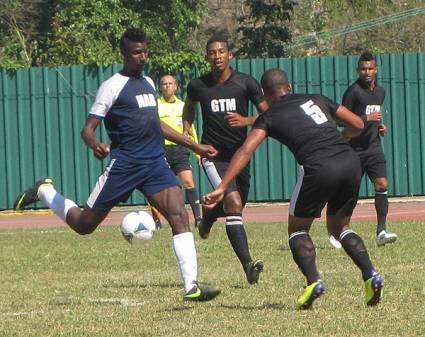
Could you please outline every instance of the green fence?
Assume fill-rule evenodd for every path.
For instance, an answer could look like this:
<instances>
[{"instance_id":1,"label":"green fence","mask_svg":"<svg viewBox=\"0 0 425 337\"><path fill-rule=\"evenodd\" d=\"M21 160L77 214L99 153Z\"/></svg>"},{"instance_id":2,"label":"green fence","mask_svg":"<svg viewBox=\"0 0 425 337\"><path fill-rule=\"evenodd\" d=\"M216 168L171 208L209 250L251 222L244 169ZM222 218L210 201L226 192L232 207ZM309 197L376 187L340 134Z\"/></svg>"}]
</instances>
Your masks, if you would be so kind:
<instances>
[{"instance_id":1,"label":"green fence","mask_svg":"<svg viewBox=\"0 0 425 337\"><path fill-rule=\"evenodd\" d=\"M121 68L118 64L107 68L101 67L81 66L50 68L34 68L14 70L0 69L0 209L10 209L18 192L34 182L39 176L48 175L54 178L58 190L82 206L85 202L98 177L107 163L96 160L80 139L80 131L93 101L99 84ZM387 158L390 185L389 196L425 195L425 54L415 54L379 55L378 60L378 81L386 88L387 96L384 106L384 122L389 126L389 135L382 140ZM233 66L238 70L250 74L259 79L266 68L278 67L286 70L296 93L322 93L340 103L345 90L357 77L356 69L357 57L336 56L283 59L267 59L233 60ZM296 164L291 154L276 141L267 140L255 155L251 167L252 175L250 201L273 201L288 200L296 180ZM195 175L201 194L209 191L210 187L204 175L200 173L194 160ZM361 198L374 195L372 185L365 178L361 186ZM135 193L127 204L138 204L146 202L140 194ZM106 132L101 128L98 136L107 140ZM182 80L182 88L187 82Z\"/></svg>"}]
</instances>

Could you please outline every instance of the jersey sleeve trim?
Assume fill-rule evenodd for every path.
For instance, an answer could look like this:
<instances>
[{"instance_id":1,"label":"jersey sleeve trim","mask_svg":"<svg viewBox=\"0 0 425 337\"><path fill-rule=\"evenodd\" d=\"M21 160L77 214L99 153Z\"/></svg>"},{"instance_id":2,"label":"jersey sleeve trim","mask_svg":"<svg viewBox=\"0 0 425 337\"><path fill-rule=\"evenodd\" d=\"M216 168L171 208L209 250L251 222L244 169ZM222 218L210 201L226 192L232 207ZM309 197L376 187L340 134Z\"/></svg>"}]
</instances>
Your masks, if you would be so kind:
<instances>
[{"instance_id":1,"label":"jersey sleeve trim","mask_svg":"<svg viewBox=\"0 0 425 337\"><path fill-rule=\"evenodd\" d=\"M115 102L124 86L128 82L129 78L118 73L117 73L101 84L97 92L95 101L89 113L90 115L99 117L104 118Z\"/></svg>"}]
</instances>

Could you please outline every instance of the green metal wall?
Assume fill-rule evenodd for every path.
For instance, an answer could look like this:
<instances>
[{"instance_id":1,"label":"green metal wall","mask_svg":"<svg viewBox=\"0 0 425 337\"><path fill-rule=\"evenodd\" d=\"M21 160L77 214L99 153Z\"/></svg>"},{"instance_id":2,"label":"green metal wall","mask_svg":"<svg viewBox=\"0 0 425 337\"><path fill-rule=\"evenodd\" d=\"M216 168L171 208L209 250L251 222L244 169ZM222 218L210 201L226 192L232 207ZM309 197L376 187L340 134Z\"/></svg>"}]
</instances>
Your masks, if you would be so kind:
<instances>
[{"instance_id":1,"label":"green metal wall","mask_svg":"<svg viewBox=\"0 0 425 337\"><path fill-rule=\"evenodd\" d=\"M50 68L34 68L14 70L0 69L0 209L11 208L16 194L43 174L54 177L58 190L81 205L85 202L98 177L108 162L96 160L80 138L80 131L93 101L99 84L121 68L118 64L107 68L101 67L81 66ZM384 106L384 121L389 128L389 135L383 139L384 150L387 156L391 196L425 195L425 54L415 54L379 55L378 60L378 81L385 87L387 94ZM235 60L232 64L237 70L247 73L259 79L266 68L278 67L287 71L296 93L322 93L340 103L345 90L357 77L356 68L357 56L339 56L284 59L265 59ZM296 180L296 165L291 154L276 141L267 140L253 158L250 201L288 200ZM210 191L209 184L193 160L195 175L201 194ZM364 178L360 193L362 197L374 195L373 186ZM134 204L145 203L144 198L136 192L127 203ZM99 137L108 140L103 127L99 130ZM182 79L182 89L188 82Z\"/></svg>"}]
</instances>

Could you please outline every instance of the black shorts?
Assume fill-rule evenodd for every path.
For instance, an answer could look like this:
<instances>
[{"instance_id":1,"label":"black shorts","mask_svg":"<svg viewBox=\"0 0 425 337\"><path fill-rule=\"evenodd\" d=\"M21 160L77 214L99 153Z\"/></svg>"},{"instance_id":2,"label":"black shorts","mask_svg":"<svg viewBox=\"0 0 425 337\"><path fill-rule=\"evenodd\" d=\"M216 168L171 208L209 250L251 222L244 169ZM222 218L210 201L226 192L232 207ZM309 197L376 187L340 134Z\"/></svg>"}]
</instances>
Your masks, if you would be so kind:
<instances>
[{"instance_id":1,"label":"black shorts","mask_svg":"<svg viewBox=\"0 0 425 337\"><path fill-rule=\"evenodd\" d=\"M210 159L202 158L202 166L212 186L215 188L220 184L229 166L230 162L224 161L219 161L214 159ZM247 165L231 183L225 193L229 193L237 190L240 194L243 205L245 205L247 201L250 185L250 164L248 163Z\"/></svg>"},{"instance_id":2,"label":"black shorts","mask_svg":"<svg viewBox=\"0 0 425 337\"><path fill-rule=\"evenodd\" d=\"M190 163L190 150L185 147L178 145L170 145L165 147L165 154L167 161L175 175L183 171L188 170L192 170L192 167Z\"/></svg>"},{"instance_id":3,"label":"black shorts","mask_svg":"<svg viewBox=\"0 0 425 337\"><path fill-rule=\"evenodd\" d=\"M358 155L353 151L346 151L335 157L316 161L298 167L298 179L290 201L289 212L292 216L310 218L317 218L321 216L321 212L327 203L327 214L341 216L351 216L357 202L359 188L361 177L361 169Z\"/></svg>"},{"instance_id":4,"label":"black shorts","mask_svg":"<svg viewBox=\"0 0 425 337\"><path fill-rule=\"evenodd\" d=\"M379 144L372 147L366 150L357 152L360 158L362 169L363 174L366 173L371 180L383 177L387 178L387 165L384 153L382 147L379 142Z\"/></svg>"}]
</instances>

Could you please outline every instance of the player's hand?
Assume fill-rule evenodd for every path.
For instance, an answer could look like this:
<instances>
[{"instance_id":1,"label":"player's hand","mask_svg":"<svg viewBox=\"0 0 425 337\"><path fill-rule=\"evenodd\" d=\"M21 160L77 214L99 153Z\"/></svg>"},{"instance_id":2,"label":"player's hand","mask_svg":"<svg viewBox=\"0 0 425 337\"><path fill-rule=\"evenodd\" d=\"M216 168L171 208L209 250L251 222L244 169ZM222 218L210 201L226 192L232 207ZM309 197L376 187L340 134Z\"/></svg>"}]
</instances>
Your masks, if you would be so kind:
<instances>
[{"instance_id":1,"label":"player's hand","mask_svg":"<svg viewBox=\"0 0 425 337\"><path fill-rule=\"evenodd\" d=\"M218 150L215 149L212 145L202 144L196 144L194 151L202 157L204 157L209 158L214 157L218 154Z\"/></svg>"},{"instance_id":2,"label":"player's hand","mask_svg":"<svg viewBox=\"0 0 425 337\"><path fill-rule=\"evenodd\" d=\"M384 137L387 133L388 131L387 127L383 124L380 124L378 127L378 131L380 135L380 136Z\"/></svg>"},{"instance_id":3,"label":"player's hand","mask_svg":"<svg viewBox=\"0 0 425 337\"><path fill-rule=\"evenodd\" d=\"M369 114L367 118L368 121L381 121L382 117L382 116L381 112L374 112L370 114Z\"/></svg>"},{"instance_id":4,"label":"player's hand","mask_svg":"<svg viewBox=\"0 0 425 337\"><path fill-rule=\"evenodd\" d=\"M190 128L189 130L185 130L183 131L183 135L188 138L192 139L194 138L192 132L192 131Z\"/></svg>"},{"instance_id":5,"label":"player's hand","mask_svg":"<svg viewBox=\"0 0 425 337\"><path fill-rule=\"evenodd\" d=\"M243 116L236 112L227 112L225 118L231 127L239 128L247 126L247 118Z\"/></svg>"},{"instance_id":6,"label":"player's hand","mask_svg":"<svg viewBox=\"0 0 425 337\"><path fill-rule=\"evenodd\" d=\"M203 196L202 201L204 205L208 208L212 208L224 198L224 193L225 191L219 187L217 189Z\"/></svg>"},{"instance_id":7,"label":"player's hand","mask_svg":"<svg viewBox=\"0 0 425 337\"><path fill-rule=\"evenodd\" d=\"M109 155L110 153L110 144L100 143L94 147L93 150L94 154L97 159L103 159Z\"/></svg>"}]
</instances>

